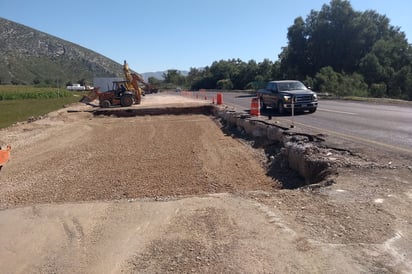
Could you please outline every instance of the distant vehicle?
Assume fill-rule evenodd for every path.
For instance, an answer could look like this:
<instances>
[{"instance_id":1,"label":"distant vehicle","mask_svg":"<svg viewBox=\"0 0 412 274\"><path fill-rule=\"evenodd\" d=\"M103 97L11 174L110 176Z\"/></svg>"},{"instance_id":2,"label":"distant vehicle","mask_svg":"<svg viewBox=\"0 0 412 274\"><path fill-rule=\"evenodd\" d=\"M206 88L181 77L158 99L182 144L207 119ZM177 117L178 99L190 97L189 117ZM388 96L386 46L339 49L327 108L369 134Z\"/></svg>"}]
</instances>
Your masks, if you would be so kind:
<instances>
[{"instance_id":1,"label":"distant vehicle","mask_svg":"<svg viewBox=\"0 0 412 274\"><path fill-rule=\"evenodd\" d=\"M309 89L302 83L296 80L284 80L280 81L272 81L268 82L265 89L261 89L257 91L257 96L260 100L261 109L266 109L268 106L276 109L278 113L282 115L287 112L291 112L292 108L292 99L295 111L309 111L309 113L314 113L317 109L318 103L317 94Z\"/></svg>"},{"instance_id":2,"label":"distant vehicle","mask_svg":"<svg viewBox=\"0 0 412 274\"><path fill-rule=\"evenodd\" d=\"M74 84L70 86L66 86L66 89L72 91L85 91L86 89L86 87L84 86L79 85L81 84Z\"/></svg>"}]
</instances>

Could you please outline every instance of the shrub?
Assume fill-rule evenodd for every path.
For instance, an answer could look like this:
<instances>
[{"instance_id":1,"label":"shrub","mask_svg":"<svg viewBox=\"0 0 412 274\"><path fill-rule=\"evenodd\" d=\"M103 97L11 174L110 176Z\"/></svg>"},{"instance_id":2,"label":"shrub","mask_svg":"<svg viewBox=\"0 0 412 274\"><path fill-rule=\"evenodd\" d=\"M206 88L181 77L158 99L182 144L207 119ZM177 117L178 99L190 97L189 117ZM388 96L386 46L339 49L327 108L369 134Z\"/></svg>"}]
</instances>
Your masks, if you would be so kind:
<instances>
[{"instance_id":1,"label":"shrub","mask_svg":"<svg viewBox=\"0 0 412 274\"><path fill-rule=\"evenodd\" d=\"M315 88L321 92L333 94L337 96L360 96L362 97L367 96L367 85L364 81L363 76L357 73L354 73L350 75L344 73L340 73L336 72L330 67L324 67L317 73L314 80L314 84Z\"/></svg>"},{"instance_id":2,"label":"shrub","mask_svg":"<svg viewBox=\"0 0 412 274\"><path fill-rule=\"evenodd\" d=\"M36 99L47 99L64 97L68 97L72 95L72 93L65 90L57 90L54 88L42 88L26 86L0 86L0 100L13 100Z\"/></svg>"},{"instance_id":3,"label":"shrub","mask_svg":"<svg viewBox=\"0 0 412 274\"><path fill-rule=\"evenodd\" d=\"M218 89L229 90L233 89L233 84L231 80L229 79L224 79L217 81L217 84L216 85Z\"/></svg>"},{"instance_id":4,"label":"shrub","mask_svg":"<svg viewBox=\"0 0 412 274\"><path fill-rule=\"evenodd\" d=\"M385 97L387 91L387 87L385 83L381 83L377 84L372 84L369 89L369 95L372 97L380 98Z\"/></svg>"}]
</instances>

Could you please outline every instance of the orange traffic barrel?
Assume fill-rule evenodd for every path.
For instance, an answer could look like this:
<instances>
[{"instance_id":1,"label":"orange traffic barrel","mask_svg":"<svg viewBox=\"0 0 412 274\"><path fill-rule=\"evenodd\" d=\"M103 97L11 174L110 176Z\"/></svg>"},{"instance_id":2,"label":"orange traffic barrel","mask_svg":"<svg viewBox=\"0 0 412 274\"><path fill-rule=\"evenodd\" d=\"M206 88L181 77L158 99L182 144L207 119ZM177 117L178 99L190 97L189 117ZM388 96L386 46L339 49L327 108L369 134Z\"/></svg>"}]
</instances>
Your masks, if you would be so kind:
<instances>
[{"instance_id":1,"label":"orange traffic barrel","mask_svg":"<svg viewBox=\"0 0 412 274\"><path fill-rule=\"evenodd\" d=\"M0 167L7 163L10 157L11 146L9 144L5 150L1 150L0 148Z\"/></svg>"},{"instance_id":2,"label":"orange traffic barrel","mask_svg":"<svg viewBox=\"0 0 412 274\"><path fill-rule=\"evenodd\" d=\"M256 116L260 116L260 105L259 98L255 97L256 98L252 98L250 112L251 115Z\"/></svg>"},{"instance_id":3,"label":"orange traffic barrel","mask_svg":"<svg viewBox=\"0 0 412 274\"><path fill-rule=\"evenodd\" d=\"M223 104L223 97L222 93L217 93L217 100L216 101L217 105L219 105Z\"/></svg>"}]
</instances>

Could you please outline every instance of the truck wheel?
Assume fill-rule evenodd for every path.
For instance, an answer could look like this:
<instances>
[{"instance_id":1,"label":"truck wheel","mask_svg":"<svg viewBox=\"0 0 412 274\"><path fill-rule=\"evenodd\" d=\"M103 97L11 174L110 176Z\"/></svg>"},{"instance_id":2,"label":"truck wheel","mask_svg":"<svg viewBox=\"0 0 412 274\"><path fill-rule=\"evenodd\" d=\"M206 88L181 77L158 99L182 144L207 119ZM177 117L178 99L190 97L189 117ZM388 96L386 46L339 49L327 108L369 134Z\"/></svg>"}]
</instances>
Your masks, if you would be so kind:
<instances>
[{"instance_id":1,"label":"truck wheel","mask_svg":"<svg viewBox=\"0 0 412 274\"><path fill-rule=\"evenodd\" d=\"M104 108L108 108L112 105L111 104L109 100L103 100L100 104L101 107Z\"/></svg>"},{"instance_id":2,"label":"truck wheel","mask_svg":"<svg viewBox=\"0 0 412 274\"><path fill-rule=\"evenodd\" d=\"M316 112L317 108L316 107L314 108L309 109L309 113L313 113Z\"/></svg>"},{"instance_id":3,"label":"truck wheel","mask_svg":"<svg viewBox=\"0 0 412 274\"><path fill-rule=\"evenodd\" d=\"M263 98L260 98L260 106L261 110L266 110L267 107L263 100Z\"/></svg>"},{"instance_id":4,"label":"truck wheel","mask_svg":"<svg viewBox=\"0 0 412 274\"><path fill-rule=\"evenodd\" d=\"M132 105L133 103L133 99L131 95L125 95L120 98L120 103L122 107L127 107Z\"/></svg>"},{"instance_id":5,"label":"truck wheel","mask_svg":"<svg viewBox=\"0 0 412 274\"><path fill-rule=\"evenodd\" d=\"M277 107L277 111L279 115L283 115L285 112L283 105L283 102L279 101Z\"/></svg>"}]
</instances>

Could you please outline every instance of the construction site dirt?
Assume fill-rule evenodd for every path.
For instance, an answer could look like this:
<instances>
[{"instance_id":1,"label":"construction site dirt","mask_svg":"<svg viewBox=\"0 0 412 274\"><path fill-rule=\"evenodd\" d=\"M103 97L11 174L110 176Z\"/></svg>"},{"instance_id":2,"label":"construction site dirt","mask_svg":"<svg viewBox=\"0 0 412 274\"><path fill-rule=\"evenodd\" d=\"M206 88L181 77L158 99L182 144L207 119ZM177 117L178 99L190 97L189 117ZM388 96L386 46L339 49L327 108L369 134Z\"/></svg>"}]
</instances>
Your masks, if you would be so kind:
<instances>
[{"instance_id":1,"label":"construction site dirt","mask_svg":"<svg viewBox=\"0 0 412 274\"><path fill-rule=\"evenodd\" d=\"M5 273L412 273L412 169L406 159L396 163L379 162L377 155L340 155L347 158L332 179L312 185L289 189L281 188L288 179L294 180L297 175L282 164L276 165L277 157L269 157L265 149L251 146L250 140L224 130L218 118L198 110L210 102L161 93L145 96L141 104L131 108L162 108L185 109L185 115L164 114L118 117L109 113L92 113L98 108L80 103L71 105L41 117L0 130L0 145L12 144L11 159L0 172L0 272ZM282 173L273 171L276 166ZM190 114L189 108L197 109Z\"/></svg>"}]
</instances>

